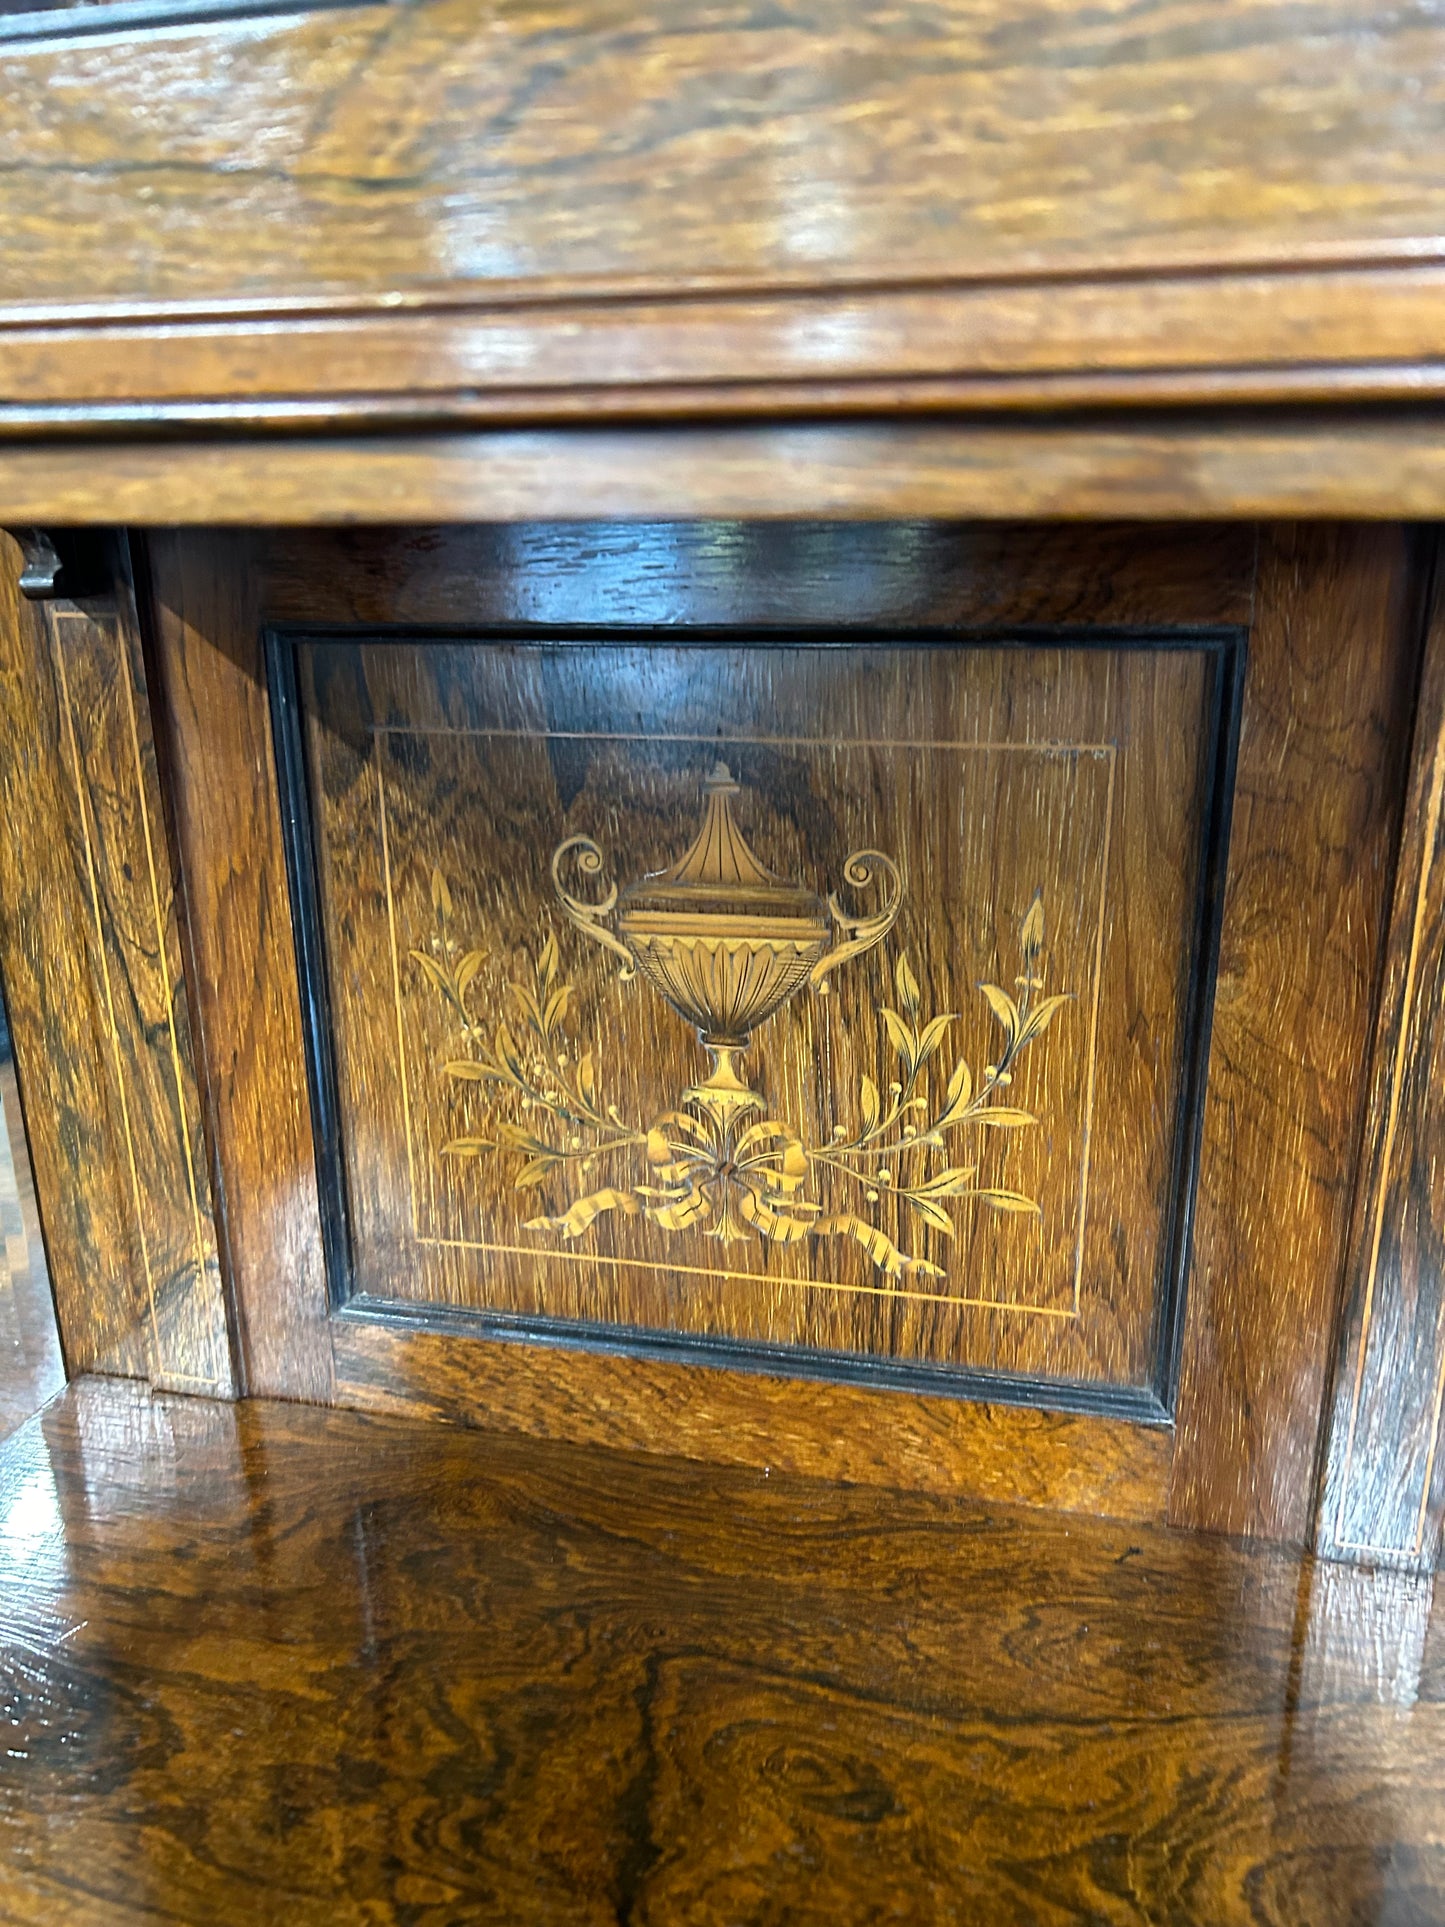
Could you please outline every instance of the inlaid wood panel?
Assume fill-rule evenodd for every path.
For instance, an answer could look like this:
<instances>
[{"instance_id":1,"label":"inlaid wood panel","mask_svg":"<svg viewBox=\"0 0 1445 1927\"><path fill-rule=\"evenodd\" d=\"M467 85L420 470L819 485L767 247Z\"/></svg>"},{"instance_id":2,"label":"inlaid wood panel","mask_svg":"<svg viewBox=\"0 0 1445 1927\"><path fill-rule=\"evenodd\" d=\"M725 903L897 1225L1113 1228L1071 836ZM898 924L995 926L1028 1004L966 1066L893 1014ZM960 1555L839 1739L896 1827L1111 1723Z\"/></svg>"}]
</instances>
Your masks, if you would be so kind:
<instances>
[{"instance_id":1,"label":"inlaid wood panel","mask_svg":"<svg viewBox=\"0 0 1445 1927\"><path fill-rule=\"evenodd\" d=\"M351 1210L348 1290L593 1328L652 1332L1153 1390L1180 1280L1171 1235L1188 1178L1202 883L1217 822L1212 768L1231 685L1228 648L741 646L668 647L662 638L630 644L277 643L300 656L326 986L311 999L336 1068L343 1189Z\"/></svg>"}]
</instances>

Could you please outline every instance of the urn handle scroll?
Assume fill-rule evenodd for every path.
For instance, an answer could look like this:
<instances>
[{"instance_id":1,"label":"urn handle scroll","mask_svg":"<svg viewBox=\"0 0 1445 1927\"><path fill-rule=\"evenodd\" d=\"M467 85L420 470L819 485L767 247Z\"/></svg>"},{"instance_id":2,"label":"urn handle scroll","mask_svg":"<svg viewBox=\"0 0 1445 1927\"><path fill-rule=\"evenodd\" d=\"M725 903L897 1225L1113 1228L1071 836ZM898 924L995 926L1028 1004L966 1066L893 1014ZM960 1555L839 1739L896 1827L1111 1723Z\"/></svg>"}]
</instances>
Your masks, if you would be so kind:
<instances>
[{"instance_id":1,"label":"urn handle scroll","mask_svg":"<svg viewBox=\"0 0 1445 1927\"><path fill-rule=\"evenodd\" d=\"M604 857L598 845L586 835L573 835L558 845L551 859L551 875L555 893L566 916L583 933L622 959L624 967L620 975L626 981L635 975L635 961L632 953L613 932L608 922L618 902L618 887L614 881L601 902L590 903L570 892L563 881L563 871L568 858L574 858L577 869L586 876L598 876L604 868Z\"/></svg>"},{"instance_id":2,"label":"urn handle scroll","mask_svg":"<svg viewBox=\"0 0 1445 1927\"><path fill-rule=\"evenodd\" d=\"M831 989L826 979L840 965L869 951L884 939L895 923L904 897L904 884L899 866L883 852L867 848L850 854L843 867L844 881L859 890L867 889L880 877L886 889L881 906L870 915L855 917L845 911L836 892L828 894L828 911L841 937L813 966L808 982L823 995Z\"/></svg>"}]
</instances>

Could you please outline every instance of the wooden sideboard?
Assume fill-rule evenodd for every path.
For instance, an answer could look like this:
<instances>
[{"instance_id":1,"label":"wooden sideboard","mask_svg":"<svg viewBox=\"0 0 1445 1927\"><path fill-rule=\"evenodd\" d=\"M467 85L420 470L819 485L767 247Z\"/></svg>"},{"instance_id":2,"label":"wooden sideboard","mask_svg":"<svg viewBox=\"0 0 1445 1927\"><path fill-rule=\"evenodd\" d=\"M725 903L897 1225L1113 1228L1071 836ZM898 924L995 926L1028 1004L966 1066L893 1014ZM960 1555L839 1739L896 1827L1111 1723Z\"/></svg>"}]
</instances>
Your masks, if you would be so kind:
<instances>
[{"instance_id":1,"label":"wooden sideboard","mask_svg":"<svg viewBox=\"0 0 1445 1927\"><path fill-rule=\"evenodd\" d=\"M0 524L1 963L67 1365L218 1399L262 1393L1315 1545L1336 1557L1431 1567L1445 1507L1445 1217L1437 1014L1445 988L1445 585L1437 524L1445 511L1445 31L1425 13L1267 7L1135 8L1126 24L1063 6L912 9L479 11L430 1L285 13L112 7L0 20Z\"/></svg>"}]
</instances>

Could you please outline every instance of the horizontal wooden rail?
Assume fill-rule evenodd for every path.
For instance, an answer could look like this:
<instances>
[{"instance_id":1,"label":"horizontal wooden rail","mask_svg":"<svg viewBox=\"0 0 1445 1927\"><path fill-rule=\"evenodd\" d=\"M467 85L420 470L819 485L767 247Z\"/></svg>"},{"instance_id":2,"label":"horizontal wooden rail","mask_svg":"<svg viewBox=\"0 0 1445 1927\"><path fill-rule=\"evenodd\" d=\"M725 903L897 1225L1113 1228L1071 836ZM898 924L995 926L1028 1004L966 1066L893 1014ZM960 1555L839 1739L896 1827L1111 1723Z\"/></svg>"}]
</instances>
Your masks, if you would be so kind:
<instances>
[{"instance_id":1,"label":"horizontal wooden rail","mask_svg":"<svg viewBox=\"0 0 1445 1927\"><path fill-rule=\"evenodd\" d=\"M1202 519L1272 517L1431 519L1445 515L1445 417L1417 411L1202 419L1168 415L1120 422L955 420L591 429L327 438L296 436L92 444L77 440L0 446L0 524L266 525L543 519L746 517L768 519L967 518Z\"/></svg>"}]
</instances>

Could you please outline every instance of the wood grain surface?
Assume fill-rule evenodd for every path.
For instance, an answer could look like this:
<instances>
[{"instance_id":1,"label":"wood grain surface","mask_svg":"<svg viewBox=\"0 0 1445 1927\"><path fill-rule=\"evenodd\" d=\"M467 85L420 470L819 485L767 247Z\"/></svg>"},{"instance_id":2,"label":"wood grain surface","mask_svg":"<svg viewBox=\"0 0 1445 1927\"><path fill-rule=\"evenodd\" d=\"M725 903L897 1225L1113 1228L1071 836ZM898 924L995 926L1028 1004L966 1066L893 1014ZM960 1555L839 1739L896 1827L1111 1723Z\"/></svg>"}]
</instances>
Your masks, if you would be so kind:
<instances>
[{"instance_id":1,"label":"wood grain surface","mask_svg":"<svg viewBox=\"0 0 1445 1927\"><path fill-rule=\"evenodd\" d=\"M245 1389L324 1397L330 1385L330 1353L325 1334L326 1288L319 1233L314 1156L305 1087L297 985L285 886L277 785L260 659L260 629L244 537L199 554L173 539L155 539L147 550L177 844L185 880L187 924L228 1271L236 1299L237 1333ZM252 1287L260 1275L275 1279L276 1291L262 1298Z\"/></svg>"},{"instance_id":2,"label":"wood grain surface","mask_svg":"<svg viewBox=\"0 0 1445 1927\"><path fill-rule=\"evenodd\" d=\"M276 404L284 396L410 406L422 389L465 409L512 389L603 382L1032 378L1075 372L1180 377L1197 399L1218 372L1332 371L1336 393L1430 377L1441 355L1441 29L1430 10L1366 11L1322 0L1301 20L1268 0L1092 12L1053 0L1017 7L935 0L878 16L829 0L767 16L733 3L700 16L677 0L628 11L531 4L485 14L433 0L402 9L381 6L8 46L0 121L9 217L0 236L0 393L134 421L158 401Z\"/></svg>"},{"instance_id":3,"label":"wood grain surface","mask_svg":"<svg viewBox=\"0 0 1445 1927\"><path fill-rule=\"evenodd\" d=\"M2 755L12 833L4 850L4 969L26 1115L66 1357L74 1370L100 1363L178 1389L226 1394L233 1383L173 883L134 603L119 562L112 593L91 603L18 604L15 551L8 542L7 610L0 622L9 659L12 714Z\"/></svg>"},{"instance_id":4,"label":"wood grain surface","mask_svg":"<svg viewBox=\"0 0 1445 1927\"><path fill-rule=\"evenodd\" d=\"M1181 1382L1170 1521L1305 1541L1341 1292L1370 1034L1403 788L1403 760L1416 677L1429 553L1401 530L1275 528L1262 534L1238 766Z\"/></svg>"},{"instance_id":5,"label":"wood grain surface","mask_svg":"<svg viewBox=\"0 0 1445 1927\"><path fill-rule=\"evenodd\" d=\"M151 542L158 625L174 686L184 689L193 656L216 693L207 713L175 705L183 851L201 873L188 892L200 981L214 982L240 959L280 996L278 972L293 972L285 875L264 785L275 784L257 650L261 623L561 624L851 624L1005 628L1079 622L1131 626L1236 624L1249 617L1254 543L1250 530L897 526L847 529L823 524L778 529L671 524L345 532L281 531L257 538L186 535ZM491 1409L499 1422L635 1442L679 1426L689 1409L721 1415L687 1426L688 1451L735 1450L761 1464L785 1451L879 1481L927 1478L951 1488L999 1490L1090 1508L1157 1517L1167 1463L1167 1433L1105 1421L974 1408L956 1401L853 1439L872 1405L836 1388L814 1388L805 1409L787 1385L748 1376L729 1405L717 1374L655 1364L632 1380L610 1360L397 1334L381 1326L363 1338L338 1322L331 1335L342 1349L338 1396L355 1400L404 1397L469 1418ZM283 1119L306 1116L305 1073L298 1046L231 1047L251 1023L250 978L213 993L223 1013L212 1091L238 1125L216 1125L225 1192L258 1201L232 1248L233 1276L249 1329L268 1333L270 1384L309 1397L325 1379L320 1223L306 1192L278 1177L256 1191L251 1164L274 1152ZM192 784L205 832L185 829L185 795ZM260 954L246 927L266 932Z\"/></svg>"},{"instance_id":6,"label":"wood grain surface","mask_svg":"<svg viewBox=\"0 0 1445 1927\"><path fill-rule=\"evenodd\" d=\"M13 526L119 521L134 526L365 524L685 517L714 518L1205 520L1266 518L1427 519L1445 514L1445 434L1431 409L1405 411L1139 416L1111 423L1086 416L1004 425L985 419L529 431L459 434L177 440L104 444L61 440L7 445L0 452L0 517Z\"/></svg>"},{"instance_id":7,"label":"wood grain surface","mask_svg":"<svg viewBox=\"0 0 1445 1927\"><path fill-rule=\"evenodd\" d=\"M463 286L623 286L643 281L827 282L1013 276L1084 268L1408 257L1440 235L1440 27L1429 12L1371 13L1321 0L1302 34L1297 15L1257 0L1217 10L1151 1L1126 15L1094 15L1058 0L1012 9L929 0L903 15L865 15L837 0L770 17L730 4L700 18L675 0L618 13L532 4L486 16L433 1L400 11L379 6L168 34L7 49L4 130L12 194L2 286L13 302L284 296Z\"/></svg>"},{"instance_id":8,"label":"wood grain surface","mask_svg":"<svg viewBox=\"0 0 1445 1927\"><path fill-rule=\"evenodd\" d=\"M172 870L134 602L125 578L117 583L118 611L113 623L81 609L45 605L92 910L87 930L111 1041L113 1107L138 1258L151 1310L151 1381L168 1389L225 1396L234 1388L226 1308L220 1272L189 1005L183 974Z\"/></svg>"},{"instance_id":9,"label":"wood grain surface","mask_svg":"<svg viewBox=\"0 0 1445 1927\"><path fill-rule=\"evenodd\" d=\"M1044 1507L1071 1514L1162 1523L1173 1447L1171 1428L1127 1418L934 1396L644 1356L581 1350L574 1346L512 1343L434 1327L441 1321L419 1317L408 1322L360 1302L331 1321L338 1402L370 1411L625 1450L664 1450L686 1459L835 1479L846 1483Z\"/></svg>"},{"instance_id":10,"label":"wood grain surface","mask_svg":"<svg viewBox=\"0 0 1445 1927\"><path fill-rule=\"evenodd\" d=\"M1097 416L1115 412L1122 423L1149 423L1164 410L1194 415L1206 407L1265 426L1278 407L1325 409L1329 417L1354 415L1363 406L1390 407L1398 420L1402 404L1435 412L1445 395L1445 361L1350 364L1327 362L1187 371L1145 369L1140 372L1087 369L1061 373L702 381L435 391L420 384L428 362L422 357L416 390L379 393L247 395L70 401L0 398L0 443L15 451L36 443L81 442L105 462L116 461L119 448L176 436L234 439L259 433L297 435L437 434L479 428L630 424L694 426L733 419L793 422L922 417L992 419L1060 414Z\"/></svg>"},{"instance_id":11,"label":"wood grain surface","mask_svg":"<svg viewBox=\"0 0 1445 1927\"><path fill-rule=\"evenodd\" d=\"M93 918L71 777L64 754L64 729L49 636L40 610L18 596L21 551L11 538L0 536L0 647L5 651L0 693L6 708L0 769L7 833L0 841L0 921L7 1010L24 1091L25 1122L39 1195L45 1200L44 1229L58 1314L71 1367L146 1375L149 1308L135 1256L118 1154L119 1136L106 1099L113 1080L99 998L87 955L85 933ZM60 932L73 932L74 942L57 941Z\"/></svg>"},{"instance_id":12,"label":"wood grain surface","mask_svg":"<svg viewBox=\"0 0 1445 1927\"><path fill-rule=\"evenodd\" d=\"M1333 1423L1319 1516L1320 1545L1345 1556L1401 1560L1432 1569L1437 1559L1444 1496L1438 1444L1445 1391L1445 1318L1439 1166L1441 1063L1440 1011L1445 954L1441 891L1442 799L1445 795L1445 587L1437 566L1411 757L1410 779L1389 929L1386 978L1370 1073L1367 1136L1351 1251L1348 1313L1342 1329Z\"/></svg>"},{"instance_id":13,"label":"wood grain surface","mask_svg":"<svg viewBox=\"0 0 1445 1927\"><path fill-rule=\"evenodd\" d=\"M839 524L807 519L783 528L740 521L706 523L663 521L582 527L564 521L523 525L273 529L249 552L249 566L268 613L284 624L458 626L523 624L781 627L816 625L988 630L1074 624L1143 629L1165 625L1248 626L1253 606L1256 535L1248 526L1001 523Z\"/></svg>"},{"instance_id":14,"label":"wood grain surface","mask_svg":"<svg viewBox=\"0 0 1445 1927\"><path fill-rule=\"evenodd\" d=\"M1118 1922L1348 1924L1439 1919L1445 1899L1445 1656L1425 1579L1318 1566L1278 1551L917 1496L901 1497L255 1401L231 1408L90 1382L0 1452L0 1644L7 1743L0 1755L0 1914L53 1927L168 1919L227 1923L690 1922Z\"/></svg>"}]
</instances>

